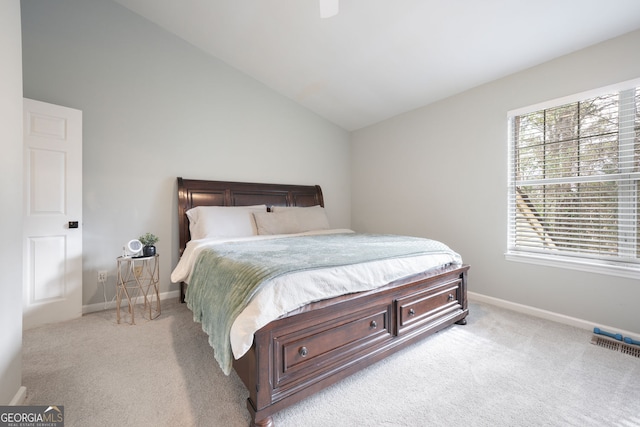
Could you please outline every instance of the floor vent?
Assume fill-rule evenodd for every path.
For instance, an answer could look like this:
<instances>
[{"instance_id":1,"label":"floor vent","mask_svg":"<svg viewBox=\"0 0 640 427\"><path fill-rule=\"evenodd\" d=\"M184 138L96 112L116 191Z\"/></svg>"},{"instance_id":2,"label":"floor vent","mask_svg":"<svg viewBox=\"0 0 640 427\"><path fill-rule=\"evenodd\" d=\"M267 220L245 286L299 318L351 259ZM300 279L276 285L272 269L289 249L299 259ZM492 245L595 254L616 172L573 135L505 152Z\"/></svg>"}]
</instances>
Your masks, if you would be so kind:
<instances>
[{"instance_id":1,"label":"floor vent","mask_svg":"<svg viewBox=\"0 0 640 427\"><path fill-rule=\"evenodd\" d=\"M605 348L621 352L635 357L640 358L640 346L630 344L610 338L598 335L593 335L591 343Z\"/></svg>"}]
</instances>

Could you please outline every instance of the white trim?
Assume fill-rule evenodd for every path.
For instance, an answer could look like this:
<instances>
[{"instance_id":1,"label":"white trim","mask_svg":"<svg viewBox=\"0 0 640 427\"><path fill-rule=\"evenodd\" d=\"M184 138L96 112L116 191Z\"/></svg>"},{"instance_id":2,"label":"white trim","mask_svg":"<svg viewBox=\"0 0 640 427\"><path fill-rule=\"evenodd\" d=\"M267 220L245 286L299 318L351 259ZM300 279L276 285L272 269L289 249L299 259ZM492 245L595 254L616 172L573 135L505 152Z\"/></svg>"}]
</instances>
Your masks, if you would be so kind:
<instances>
[{"instance_id":1,"label":"white trim","mask_svg":"<svg viewBox=\"0 0 640 427\"><path fill-rule=\"evenodd\" d=\"M640 279L640 268L636 267L626 267L618 265L606 264L602 261L598 264L596 259L591 260L576 258L553 256L548 256L525 252L506 252L504 258L508 261L522 262L532 264L541 265L593 273L609 275L633 279Z\"/></svg>"},{"instance_id":2,"label":"white trim","mask_svg":"<svg viewBox=\"0 0 640 427\"><path fill-rule=\"evenodd\" d=\"M574 94L569 95L540 103L523 107L508 111L507 113L507 117L511 117L525 114L554 107L584 100L589 98L596 97L608 93L617 92L634 87L640 86L640 78L636 78L630 80Z\"/></svg>"},{"instance_id":3,"label":"white trim","mask_svg":"<svg viewBox=\"0 0 640 427\"><path fill-rule=\"evenodd\" d=\"M25 386L21 386L16 393L12 400L9 402L9 406L19 406L24 404L26 400L27 392L27 390Z\"/></svg>"},{"instance_id":4,"label":"white trim","mask_svg":"<svg viewBox=\"0 0 640 427\"><path fill-rule=\"evenodd\" d=\"M104 302L87 305L83 305L82 309L82 313L85 314L116 308L116 302L113 300L109 302ZM173 298L179 298L180 294L179 290L160 293L160 301L165 300ZM121 307L125 305L127 301L122 301Z\"/></svg>"},{"instance_id":5,"label":"white trim","mask_svg":"<svg viewBox=\"0 0 640 427\"><path fill-rule=\"evenodd\" d=\"M525 305L509 301L472 292L466 292L470 300L488 304L536 317L579 328L592 331L594 327L609 331L614 331L635 340L640 340L637 333L619 329L611 326L598 324L594 322L569 316Z\"/></svg>"}]
</instances>

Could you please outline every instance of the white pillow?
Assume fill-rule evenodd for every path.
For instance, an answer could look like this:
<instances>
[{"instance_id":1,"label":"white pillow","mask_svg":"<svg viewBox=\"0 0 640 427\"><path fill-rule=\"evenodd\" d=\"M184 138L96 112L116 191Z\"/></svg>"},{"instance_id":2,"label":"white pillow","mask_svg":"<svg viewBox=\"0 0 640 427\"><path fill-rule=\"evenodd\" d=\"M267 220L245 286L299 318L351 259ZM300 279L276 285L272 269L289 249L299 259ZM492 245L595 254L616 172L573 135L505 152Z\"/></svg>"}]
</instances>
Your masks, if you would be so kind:
<instances>
[{"instance_id":1,"label":"white pillow","mask_svg":"<svg viewBox=\"0 0 640 427\"><path fill-rule=\"evenodd\" d=\"M255 205L253 206L201 206L187 210L186 214L189 219L189 227L192 240L199 239L217 237L243 237L257 235L257 230L253 216L253 212L266 212L267 208L266 205Z\"/></svg>"},{"instance_id":2,"label":"white pillow","mask_svg":"<svg viewBox=\"0 0 640 427\"><path fill-rule=\"evenodd\" d=\"M253 214L259 235L286 234L298 233L308 231L330 229L325 210L320 206L313 207L276 207L272 207L273 212L257 212Z\"/></svg>"}]
</instances>

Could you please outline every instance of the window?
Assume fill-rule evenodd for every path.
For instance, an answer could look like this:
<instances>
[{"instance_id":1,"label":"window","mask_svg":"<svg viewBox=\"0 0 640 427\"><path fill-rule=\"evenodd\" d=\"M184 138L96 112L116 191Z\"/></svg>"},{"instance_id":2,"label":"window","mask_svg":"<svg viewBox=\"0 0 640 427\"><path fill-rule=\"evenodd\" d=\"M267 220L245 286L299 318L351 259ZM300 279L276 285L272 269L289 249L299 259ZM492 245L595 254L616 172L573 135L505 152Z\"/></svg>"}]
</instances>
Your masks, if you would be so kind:
<instances>
[{"instance_id":1,"label":"window","mask_svg":"<svg viewBox=\"0 0 640 427\"><path fill-rule=\"evenodd\" d=\"M538 262L640 278L640 197L638 193L640 178L640 82L636 81L612 88L509 113L509 221L507 258Z\"/></svg>"}]
</instances>

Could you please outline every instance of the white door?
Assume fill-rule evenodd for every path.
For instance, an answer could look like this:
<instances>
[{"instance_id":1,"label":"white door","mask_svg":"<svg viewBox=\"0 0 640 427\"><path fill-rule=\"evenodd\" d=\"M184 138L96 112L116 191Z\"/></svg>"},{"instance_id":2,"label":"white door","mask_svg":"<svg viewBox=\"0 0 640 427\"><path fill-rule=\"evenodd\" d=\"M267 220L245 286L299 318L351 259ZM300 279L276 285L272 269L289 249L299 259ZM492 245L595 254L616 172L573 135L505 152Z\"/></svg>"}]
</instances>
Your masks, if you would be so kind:
<instances>
[{"instance_id":1,"label":"white door","mask_svg":"<svg viewBox=\"0 0 640 427\"><path fill-rule=\"evenodd\" d=\"M82 111L24 98L24 183L23 264L24 268L23 297L23 325L25 329L48 323L52 323L80 317L82 313Z\"/></svg>"}]
</instances>

